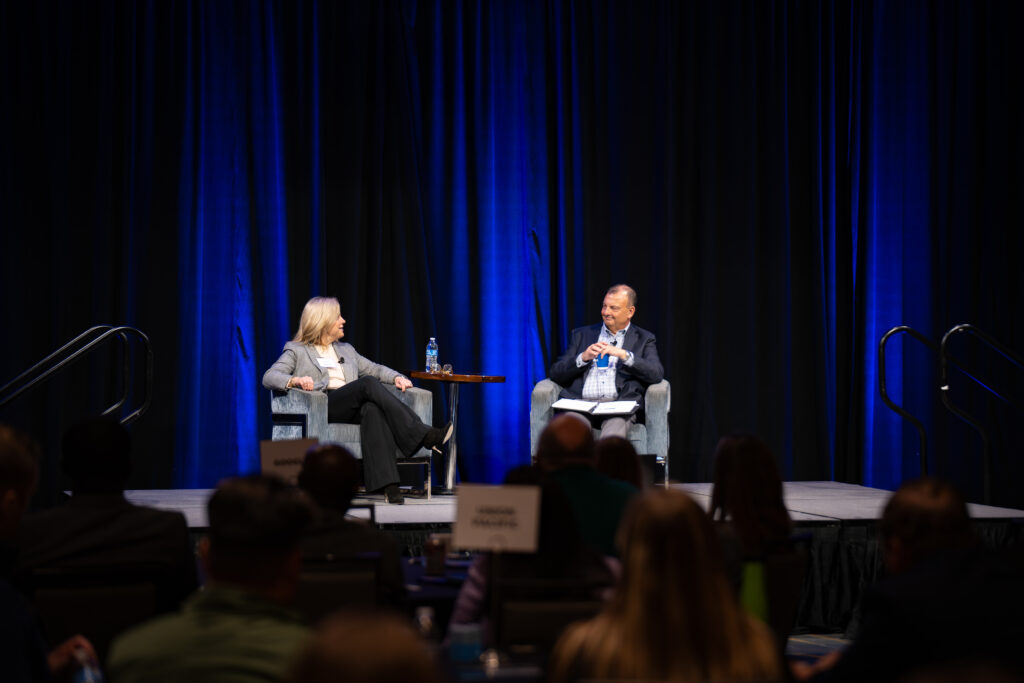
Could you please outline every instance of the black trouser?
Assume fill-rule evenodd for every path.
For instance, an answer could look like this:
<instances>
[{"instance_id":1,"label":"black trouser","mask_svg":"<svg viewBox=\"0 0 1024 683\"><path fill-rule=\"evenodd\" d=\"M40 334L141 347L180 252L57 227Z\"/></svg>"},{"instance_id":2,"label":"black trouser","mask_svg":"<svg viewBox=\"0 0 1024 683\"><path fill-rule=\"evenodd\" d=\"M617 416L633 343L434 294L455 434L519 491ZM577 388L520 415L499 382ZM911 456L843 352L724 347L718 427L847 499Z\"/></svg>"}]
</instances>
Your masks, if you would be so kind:
<instances>
[{"instance_id":1,"label":"black trouser","mask_svg":"<svg viewBox=\"0 0 1024 683\"><path fill-rule=\"evenodd\" d=\"M328 421L336 423L359 423L365 487L367 491L374 491L399 482L396 460L396 450L407 458L415 453L419 448L430 427L422 423L414 411L399 399L376 378L365 376L328 393Z\"/></svg>"}]
</instances>

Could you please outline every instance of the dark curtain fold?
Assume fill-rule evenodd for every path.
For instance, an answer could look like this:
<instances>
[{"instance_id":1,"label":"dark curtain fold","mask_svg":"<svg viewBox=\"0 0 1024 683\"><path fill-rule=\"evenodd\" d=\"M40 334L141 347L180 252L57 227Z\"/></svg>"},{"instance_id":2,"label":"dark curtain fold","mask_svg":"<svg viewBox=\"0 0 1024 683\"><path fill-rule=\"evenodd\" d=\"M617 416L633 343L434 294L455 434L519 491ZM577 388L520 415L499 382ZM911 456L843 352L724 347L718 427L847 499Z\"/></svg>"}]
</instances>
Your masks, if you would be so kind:
<instances>
[{"instance_id":1,"label":"dark curtain fold","mask_svg":"<svg viewBox=\"0 0 1024 683\"><path fill-rule=\"evenodd\" d=\"M5 381L87 326L100 322L135 324L151 335L158 360L152 411L132 427L139 459L133 486L211 486L222 476L256 467L257 440L269 437L268 398L258 379L294 332L302 302L316 293L340 297L349 340L365 355L401 370L419 368L428 336L456 371L505 375L506 384L463 389L459 437L467 479L493 481L528 457L528 396L575 326L595 322L605 287L624 280L640 292L636 324L655 331L673 389L671 471L685 480L706 480L716 439L729 432L758 432L773 446L787 479L838 479L888 488L919 470L917 435L878 401L877 341L889 327L908 323L937 341L954 323L972 322L1021 352L1020 294L1022 147L1020 8L1013 2L502 2L340 2L182 2L48 2L0 7L2 122L4 337L0 381ZM932 467L981 497L981 439L939 405L936 359L903 337L889 345L889 392L926 422ZM110 350L2 410L1 419L25 425L49 445L46 488L56 486L56 437L69 422L108 404L115 391L117 354ZM950 396L991 423L997 502L1023 502L1011 483L1022 474L1018 411L1007 409L962 372L950 376ZM966 335L951 342L959 358L1001 395L1020 397L1021 372ZM448 394L434 386L438 421Z\"/></svg>"}]
</instances>

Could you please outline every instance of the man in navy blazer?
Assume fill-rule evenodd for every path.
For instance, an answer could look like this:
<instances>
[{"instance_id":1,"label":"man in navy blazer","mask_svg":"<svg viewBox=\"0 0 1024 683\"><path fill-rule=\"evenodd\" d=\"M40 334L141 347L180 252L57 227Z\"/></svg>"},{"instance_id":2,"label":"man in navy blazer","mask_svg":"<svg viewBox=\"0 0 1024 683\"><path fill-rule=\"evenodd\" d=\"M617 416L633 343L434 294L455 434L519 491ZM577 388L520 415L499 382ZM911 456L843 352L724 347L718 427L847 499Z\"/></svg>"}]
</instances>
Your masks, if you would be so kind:
<instances>
[{"instance_id":1,"label":"man in navy blazer","mask_svg":"<svg viewBox=\"0 0 1024 683\"><path fill-rule=\"evenodd\" d=\"M607 400L637 401L642 412L644 405L644 395L648 386L660 382L664 376L664 370L658 356L654 334L630 323L635 312L636 292L629 285L619 284L611 287L604 298L601 310L602 323L574 329L568 349L549 369L549 378L563 387L561 397L596 401ZM591 417L592 423L601 430L601 437L616 436L626 437L629 427L637 418L638 412L630 415L601 418Z\"/></svg>"}]
</instances>

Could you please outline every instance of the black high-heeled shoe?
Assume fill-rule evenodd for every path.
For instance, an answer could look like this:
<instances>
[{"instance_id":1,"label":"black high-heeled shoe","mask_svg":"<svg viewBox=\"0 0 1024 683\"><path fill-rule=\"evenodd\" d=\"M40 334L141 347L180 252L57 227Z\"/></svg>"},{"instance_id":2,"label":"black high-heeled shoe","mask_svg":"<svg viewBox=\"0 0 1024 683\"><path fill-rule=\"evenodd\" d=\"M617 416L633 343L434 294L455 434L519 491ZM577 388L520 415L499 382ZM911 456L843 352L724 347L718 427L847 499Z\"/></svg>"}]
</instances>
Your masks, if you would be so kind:
<instances>
[{"instance_id":1,"label":"black high-heeled shoe","mask_svg":"<svg viewBox=\"0 0 1024 683\"><path fill-rule=\"evenodd\" d=\"M431 428L424 440L423 446L430 449L439 454L442 453L441 449L452 437L454 426L450 421L440 428Z\"/></svg>"}]
</instances>

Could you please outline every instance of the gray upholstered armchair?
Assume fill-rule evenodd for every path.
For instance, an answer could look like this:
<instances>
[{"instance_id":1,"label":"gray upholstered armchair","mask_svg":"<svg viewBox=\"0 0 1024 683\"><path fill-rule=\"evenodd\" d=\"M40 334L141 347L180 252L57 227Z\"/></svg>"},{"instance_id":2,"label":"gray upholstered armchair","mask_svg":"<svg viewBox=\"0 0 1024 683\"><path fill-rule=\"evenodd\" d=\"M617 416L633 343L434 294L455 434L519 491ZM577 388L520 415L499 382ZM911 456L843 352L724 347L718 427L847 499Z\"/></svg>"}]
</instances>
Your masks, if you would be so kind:
<instances>
[{"instance_id":1,"label":"gray upholstered armchair","mask_svg":"<svg viewBox=\"0 0 1024 683\"><path fill-rule=\"evenodd\" d=\"M329 423L327 413L327 395L319 391L306 391L294 388L285 392L271 390L272 440L288 440L304 438L316 438L323 442L337 443L346 447L358 458L362 458L359 424ZM414 386L403 392L388 384L388 389L393 391L400 400L411 408L425 424L430 425L433 419L432 392ZM425 464L427 469L425 476L425 487L428 498L430 494L431 462L431 451L421 448L412 458L403 458L396 452L399 464Z\"/></svg>"},{"instance_id":2,"label":"gray upholstered armchair","mask_svg":"<svg viewBox=\"0 0 1024 683\"><path fill-rule=\"evenodd\" d=\"M631 426L627 437L639 454L655 454L658 462L664 464L667 482L669 461L668 463L669 440L668 415L671 407L670 385L666 379L648 387L645 396L645 424L638 423ZM552 404L558 399L562 387L549 379L544 379L536 384L531 397L530 425L531 435L531 455L535 454L541 432L554 415ZM595 438L599 433L595 429Z\"/></svg>"}]
</instances>

